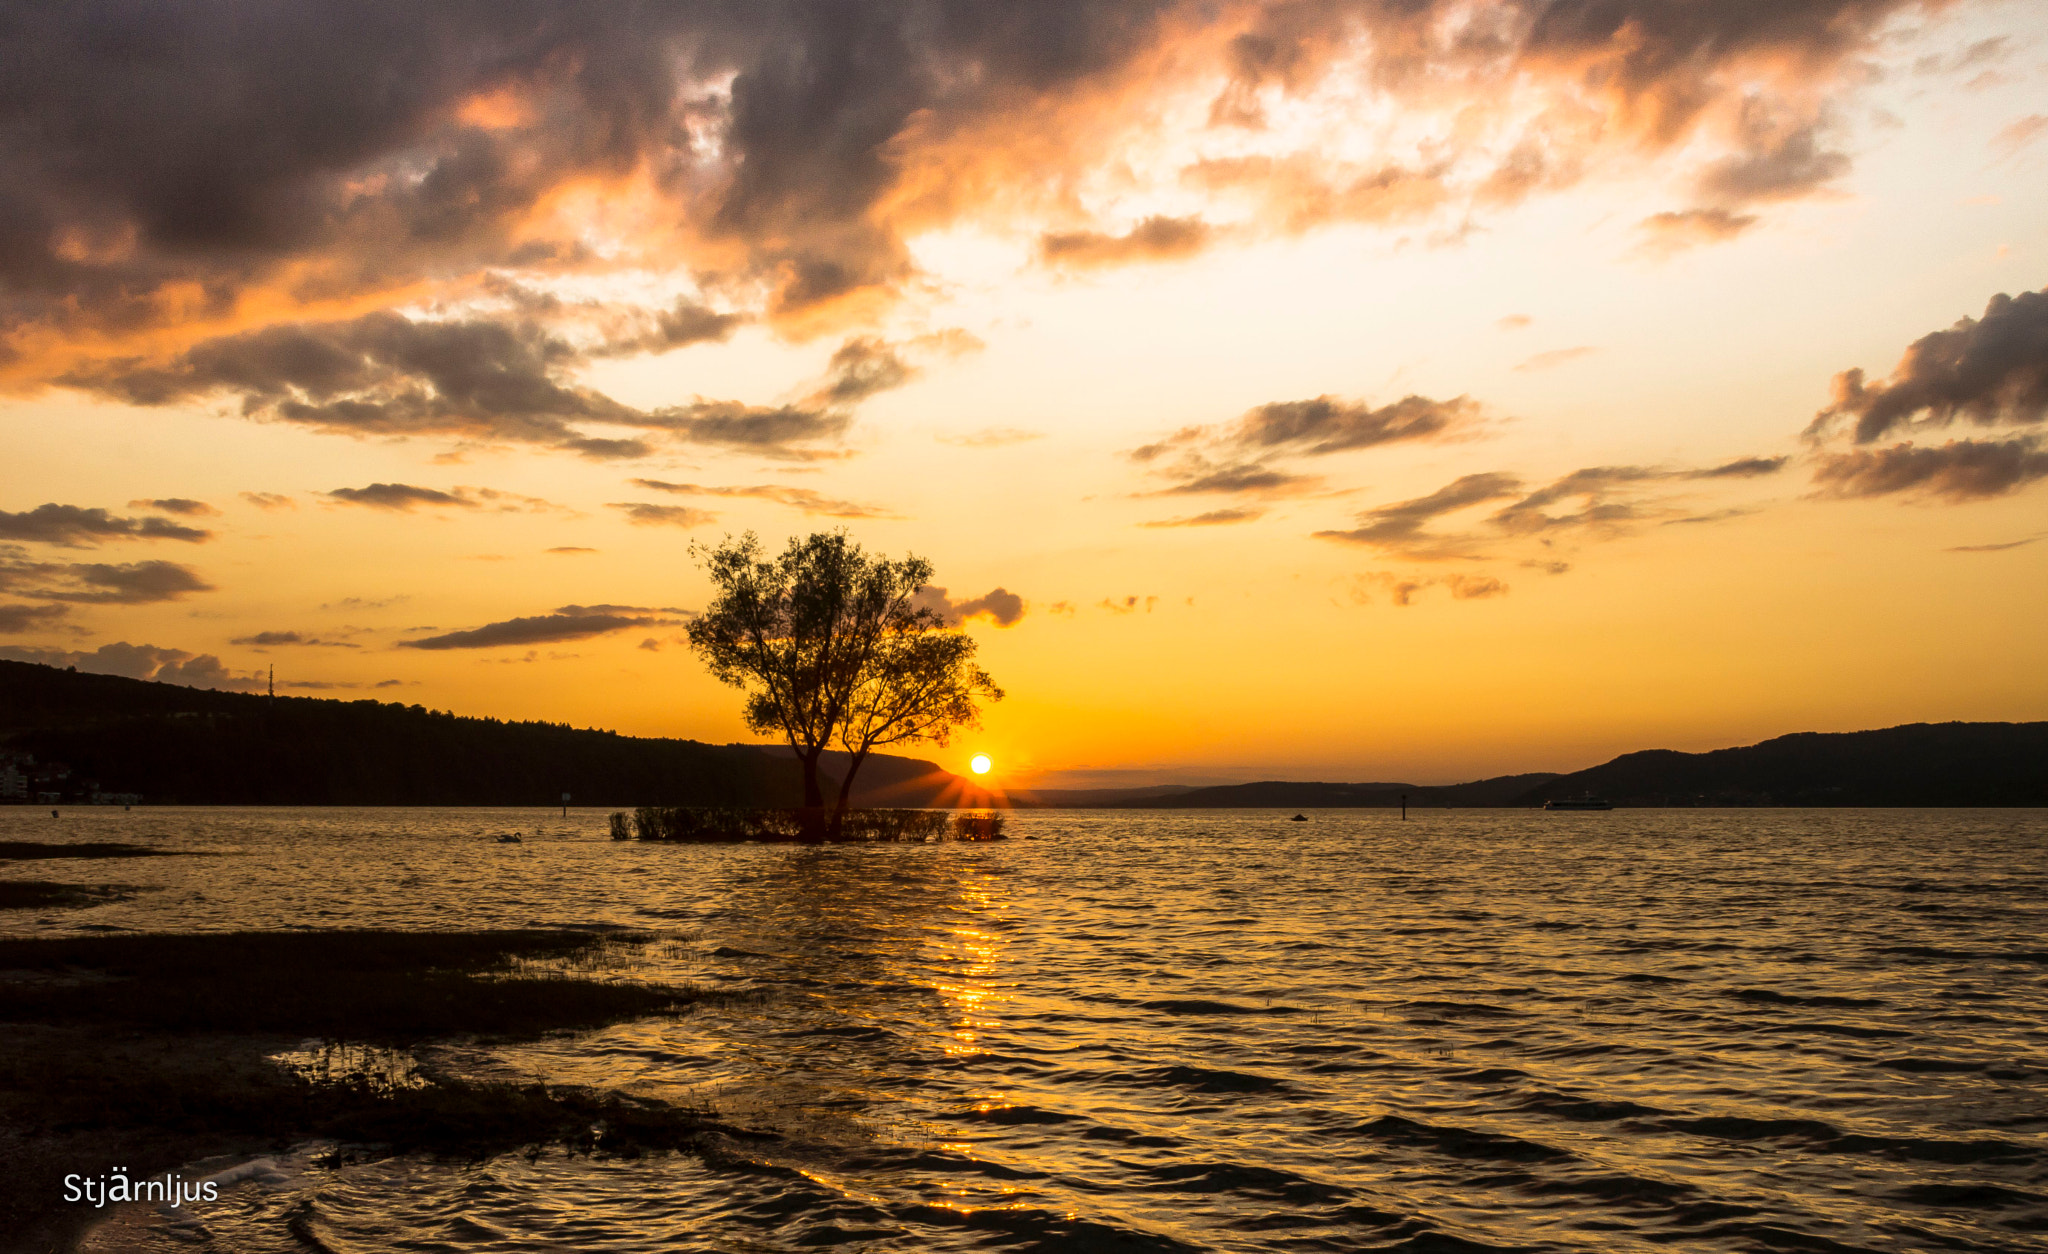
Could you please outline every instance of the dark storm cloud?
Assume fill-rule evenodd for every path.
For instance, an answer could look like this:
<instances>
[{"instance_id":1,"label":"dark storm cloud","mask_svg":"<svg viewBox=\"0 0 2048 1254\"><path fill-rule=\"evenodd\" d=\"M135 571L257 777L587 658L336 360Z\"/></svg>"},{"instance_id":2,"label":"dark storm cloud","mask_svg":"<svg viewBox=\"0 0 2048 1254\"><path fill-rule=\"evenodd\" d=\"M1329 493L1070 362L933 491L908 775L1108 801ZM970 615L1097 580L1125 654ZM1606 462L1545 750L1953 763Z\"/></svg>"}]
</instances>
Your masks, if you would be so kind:
<instances>
[{"instance_id":1,"label":"dark storm cloud","mask_svg":"<svg viewBox=\"0 0 2048 1254\"><path fill-rule=\"evenodd\" d=\"M982 618L1002 627L1012 626L1022 618L1028 606L1022 597L999 586L981 597L955 602L950 599L946 588L928 585L917 589L912 603L920 608L928 608L938 613L949 626L960 626L969 619Z\"/></svg>"},{"instance_id":2,"label":"dark storm cloud","mask_svg":"<svg viewBox=\"0 0 2048 1254\"><path fill-rule=\"evenodd\" d=\"M1744 0L1675 4L1646 0L1511 0L1486 7L1453 41L1438 38L1449 17L1463 10L1450 0L1314 0L1265 6L1262 18L1234 42L1236 89L1301 82L1319 60L1341 50L1341 41L1367 33L1377 46L1374 69L1381 80L1397 84L1458 68L1483 66L1505 77L1512 72L1566 77L1628 105L1628 119L1654 139L1673 143L1699 114L1732 90L1722 77L1737 64L1792 65L1812 76L1872 46L1887 20L1898 12L1923 7L1912 0L1790 0L1784 3L1751 3Z\"/></svg>"},{"instance_id":3,"label":"dark storm cloud","mask_svg":"<svg viewBox=\"0 0 2048 1254\"><path fill-rule=\"evenodd\" d=\"M590 607L568 606L557 612L490 623L481 627L401 642L398 647L437 651L535 645L585 639L637 627L672 624L674 620L655 616L610 612L631 608L604 606Z\"/></svg>"},{"instance_id":4,"label":"dark storm cloud","mask_svg":"<svg viewBox=\"0 0 2048 1254\"><path fill-rule=\"evenodd\" d=\"M739 245L748 271L775 283L774 306L797 311L898 282L910 271L906 249L876 211L902 173L899 150L912 130L944 135L1120 67L1151 42L1164 1L1069 0L1032 6L906 5L882 2L713 3L616 9L549 0L497 0L422 9L406 5L28 6L7 16L8 73L0 78L0 109L13 120L0 149L0 276L16 319L48 318L110 325L168 318L173 285L204 282L221 303L296 257L353 251L351 267L326 282L385 286L455 266L564 264L583 255L575 238L531 238L513 230L549 192L570 181L646 174L703 235Z\"/></svg>"},{"instance_id":5,"label":"dark storm cloud","mask_svg":"<svg viewBox=\"0 0 2048 1254\"><path fill-rule=\"evenodd\" d=\"M1856 444L1869 444L1900 428L1933 429L1964 421L1980 426L2040 423L2048 414L2048 290L1992 297L1980 319L1963 318L1947 329L1930 333L1910 345L1886 382L1868 383L1860 367L1835 376L1833 403L1817 415L1806 434L1817 440L1847 425Z\"/></svg>"},{"instance_id":6,"label":"dark storm cloud","mask_svg":"<svg viewBox=\"0 0 2048 1254\"><path fill-rule=\"evenodd\" d=\"M110 540L165 539L196 543L210 539L213 533L158 518L128 518L110 514L106 509L48 503L28 511L13 513L0 511L0 540L36 542L75 547L93 547Z\"/></svg>"},{"instance_id":7,"label":"dark storm cloud","mask_svg":"<svg viewBox=\"0 0 2048 1254\"><path fill-rule=\"evenodd\" d=\"M815 490L784 485L717 486L670 482L644 478L631 480L633 485L651 490L689 496L712 496L762 499L797 509L807 515L863 519L895 519L901 516L880 507L826 497Z\"/></svg>"},{"instance_id":8,"label":"dark storm cloud","mask_svg":"<svg viewBox=\"0 0 2048 1254\"><path fill-rule=\"evenodd\" d=\"M1232 80L1212 115L1219 124L1259 126L1260 91L1304 89L1342 57L1363 55L1362 78L1378 91L1503 93L1527 83L1608 115L1596 141L1533 128L1481 183L1498 200L1574 182L1591 143L1671 153L1704 133L1708 116L1740 116L1735 157L1707 175L1715 195L1766 200L1820 185L1840 168L1819 137L1826 103L1892 18L1934 0L1494 0L1280 0L1223 8L1198 0L1053 0L1027 5L835 0L621 6L518 0L433 5L82 3L10 5L0 23L0 358L250 312L257 291L307 303L402 291L502 267L557 272L612 264L573 229L541 212L562 192L638 187L709 279L760 285L769 312L790 318L895 296L915 274L904 233L965 218L1033 172L1055 186L1087 157L1099 103L1221 74ZM1047 238L1044 251L1068 264L1188 252L1206 237L1198 218L1152 218L1123 236L1081 231ZM1371 216L1385 196L1349 177L1297 196L1303 221ZM293 421L412 428L419 416L390 403L311 408ZM664 343L717 339L729 326L679 308ZM1044 154L1029 171L1008 169L1008 136L1027 127Z\"/></svg>"},{"instance_id":9,"label":"dark storm cloud","mask_svg":"<svg viewBox=\"0 0 2048 1254\"><path fill-rule=\"evenodd\" d=\"M2021 435L2003 441L1956 440L1934 447L1903 443L1880 449L1856 448L1823 455L1816 464L1813 479L1821 495L1840 498L1864 498L1907 493L1959 502L2002 495L2048 476L2048 452L2038 436Z\"/></svg>"}]
</instances>

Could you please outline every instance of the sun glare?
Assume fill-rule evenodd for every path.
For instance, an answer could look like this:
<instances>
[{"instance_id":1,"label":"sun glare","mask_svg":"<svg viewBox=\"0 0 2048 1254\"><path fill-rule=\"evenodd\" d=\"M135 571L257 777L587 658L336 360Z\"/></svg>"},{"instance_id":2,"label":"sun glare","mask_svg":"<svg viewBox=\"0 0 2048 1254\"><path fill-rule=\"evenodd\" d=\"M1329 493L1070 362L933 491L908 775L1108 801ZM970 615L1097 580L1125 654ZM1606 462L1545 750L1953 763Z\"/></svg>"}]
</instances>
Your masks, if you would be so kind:
<instances>
[{"instance_id":1,"label":"sun glare","mask_svg":"<svg viewBox=\"0 0 2048 1254\"><path fill-rule=\"evenodd\" d=\"M971 759L970 768L973 773L979 775L988 773L992 766L992 761L987 754L977 754Z\"/></svg>"}]
</instances>

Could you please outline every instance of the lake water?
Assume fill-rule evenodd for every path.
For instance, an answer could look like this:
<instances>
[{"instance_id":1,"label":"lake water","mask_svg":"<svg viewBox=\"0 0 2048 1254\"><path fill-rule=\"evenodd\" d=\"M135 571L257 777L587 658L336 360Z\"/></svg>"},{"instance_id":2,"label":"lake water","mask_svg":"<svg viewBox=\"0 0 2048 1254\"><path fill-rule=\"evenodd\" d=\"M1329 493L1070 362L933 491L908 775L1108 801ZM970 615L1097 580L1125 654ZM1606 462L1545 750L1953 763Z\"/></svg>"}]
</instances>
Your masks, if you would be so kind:
<instances>
[{"instance_id":1,"label":"lake water","mask_svg":"<svg viewBox=\"0 0 2048 1254\"><path fill-rule=\"evenodd\" d=\"M434 810L35 810L0 809L0 839L133 840L229 857L0 864L0 875L145 886L133 900L83 910L0 914L5 931L633 926L682 938L640 975L760 993L683 1017L533 1044L456 1051L466 1065L712 1105L726 1120L783 1134L715 1157L612 1162L549 1156L460 1164L393 1159L328 1170L299 1155L199 1212L217 1251L1372 1250L2048 1250L2048 811L1536 811L1310 812L1046 812L1017 815L1007 843L859 847L662 847L605 840L602 812ZM191 1249L143 1224L144 1248Z\"/></svg>"}]
</instances>

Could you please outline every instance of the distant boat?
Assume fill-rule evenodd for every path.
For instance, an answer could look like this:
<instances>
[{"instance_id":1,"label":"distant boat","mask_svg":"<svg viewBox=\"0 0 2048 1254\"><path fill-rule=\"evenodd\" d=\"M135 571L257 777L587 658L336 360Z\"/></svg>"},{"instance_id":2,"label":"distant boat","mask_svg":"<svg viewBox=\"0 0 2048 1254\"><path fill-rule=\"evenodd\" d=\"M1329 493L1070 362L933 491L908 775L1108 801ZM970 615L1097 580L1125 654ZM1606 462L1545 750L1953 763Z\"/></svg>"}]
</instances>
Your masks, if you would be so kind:
<instances>
[{"instance_id":1,"label":"distant boat","mask_svg":"<svg viewBox=\"0 0 2048 1254\"><path fill-rule=\"evenodd\" d=\"M1556 799L1546 802L1543 808L1547 810L1566 811L1605 811L1614 809L1612 802L1606 799L1587 796L1574 799Z\"/></svg>"}]
</instances>

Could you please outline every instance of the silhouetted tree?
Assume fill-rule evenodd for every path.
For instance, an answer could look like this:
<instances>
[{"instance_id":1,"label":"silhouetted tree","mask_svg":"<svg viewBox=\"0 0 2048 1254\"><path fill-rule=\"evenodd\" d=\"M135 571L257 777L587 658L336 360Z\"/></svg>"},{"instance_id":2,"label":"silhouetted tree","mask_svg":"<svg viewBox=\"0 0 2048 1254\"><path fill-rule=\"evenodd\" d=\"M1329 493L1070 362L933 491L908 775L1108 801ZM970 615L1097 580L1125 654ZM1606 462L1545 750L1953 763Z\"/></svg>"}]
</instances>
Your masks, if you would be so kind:
<instances>
[{"instance_id":1,"label":"silhouetted tree","mask_svg":"<svg viewBox=\"0 0 2048 1254\"><path fill-rule=\"evenodd\" d=\"M978 700L999 701L1003 693L973 661L976 643L911 598L933 575L929 562L911 555L899 561L868 555L842 531L793 539L783 554L769 561L753 532L710 549L693 546L717 590L713 602L687 628L690 641L716 679L747 691L744 717L753 731L784 736L803 764L804 806L818 835L837 835L857 771L871 751L881 745L923 740L943 744L953 731L976 722ZM833 809L827 819L818 769L822 754L836 742L850 755Z\"/></svg>"}]
</instances>

